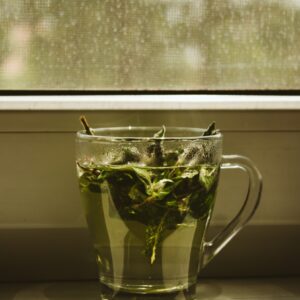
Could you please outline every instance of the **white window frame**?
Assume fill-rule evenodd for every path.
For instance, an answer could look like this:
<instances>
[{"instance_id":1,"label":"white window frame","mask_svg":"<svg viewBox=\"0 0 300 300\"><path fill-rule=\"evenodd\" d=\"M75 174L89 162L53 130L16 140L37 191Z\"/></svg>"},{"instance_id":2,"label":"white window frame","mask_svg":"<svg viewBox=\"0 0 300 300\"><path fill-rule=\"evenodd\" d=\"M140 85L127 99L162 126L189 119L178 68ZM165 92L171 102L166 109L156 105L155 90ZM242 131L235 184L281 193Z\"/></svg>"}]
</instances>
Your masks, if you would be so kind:
<instances>
[{"instance_id":1,"label":"white window frame","mask_svg":"<svg viewBox=\"0 0 300 300\"><path fill-rule=\"evenodd\" d=\"M31 111L40 110L44 111L61 110L70 110L74 111L83 110L300 110L300 96L266 95L172 95L153 95L149 94L143 95L140 94L136 95L60 95L0 96L0 111L11 110L27 110Z\"/></svg>"}]
</instances>

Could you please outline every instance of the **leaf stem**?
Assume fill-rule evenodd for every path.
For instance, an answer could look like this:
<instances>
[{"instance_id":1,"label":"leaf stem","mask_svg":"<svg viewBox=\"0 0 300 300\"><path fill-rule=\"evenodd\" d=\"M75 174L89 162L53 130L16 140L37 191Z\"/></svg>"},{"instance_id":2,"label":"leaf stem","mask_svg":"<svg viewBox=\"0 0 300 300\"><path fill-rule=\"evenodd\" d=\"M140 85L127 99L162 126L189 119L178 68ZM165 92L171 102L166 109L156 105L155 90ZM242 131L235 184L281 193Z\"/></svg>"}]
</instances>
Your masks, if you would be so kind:
<instances>
[{"instance_id":1,"label":"leaf stem","mask_svg":"<svg viewBox=\"0 0 300 300\"><path fill-rule=\"evenodd\" d=\"M94 135L94 134L91 128L88 124L87 120L86 120L85 116L80 116L80 120L86 132L86 134L90 135Z\"/></svg>"},{"instance_id":2,"label":"leaf stem","mask_svg":"<svg viewBox=\"0 0 300 300\"><path fill-rule=\"evenodd\" d=\"M169 210L167 210L163 216L157 228L157 230L154 239L154 243L153 243L151 259L151 264L153 264L156 258L156 249L159 241L160 233L162 232L163 226L164 223L167 216L169 212Z\"/></svg>"}]
</instances>

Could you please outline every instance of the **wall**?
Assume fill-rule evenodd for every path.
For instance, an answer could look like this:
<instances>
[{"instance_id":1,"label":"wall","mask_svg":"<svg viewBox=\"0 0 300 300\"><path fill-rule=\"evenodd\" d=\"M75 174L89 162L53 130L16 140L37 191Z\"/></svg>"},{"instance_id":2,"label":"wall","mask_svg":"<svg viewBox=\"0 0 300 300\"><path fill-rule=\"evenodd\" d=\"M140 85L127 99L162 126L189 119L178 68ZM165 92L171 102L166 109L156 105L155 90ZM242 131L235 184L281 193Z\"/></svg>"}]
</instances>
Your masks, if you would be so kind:
<instances>
[{"instance_id":1,"label":"wall","mask_svg":"<svg viewBox=\"0 0 300 300\"><path fill-rule=\"evenodd\" d=\"M253 160L263 175L264 187L260 206L251 224L236 237L203 272L202 276L247 276L300 275L300 264L298 258L300 251L300 206L299 201L300 155L300 111L145 111L86 111L0 111L0 163L1 167L0 202L0 281L20 280L75 279L96 278L96 272L93 253L91 248L81 207L75 171L74 134L80 127L78 119L81 114L85 114L93 126L154 125L205 127L210 121L215 120L224 133L224 154L244 154ZM212 226L212 231L218 230L231 219L241 206L246 188L246 176L238 171L229 171L222 174Z\"/></svg>"}]
</instances>

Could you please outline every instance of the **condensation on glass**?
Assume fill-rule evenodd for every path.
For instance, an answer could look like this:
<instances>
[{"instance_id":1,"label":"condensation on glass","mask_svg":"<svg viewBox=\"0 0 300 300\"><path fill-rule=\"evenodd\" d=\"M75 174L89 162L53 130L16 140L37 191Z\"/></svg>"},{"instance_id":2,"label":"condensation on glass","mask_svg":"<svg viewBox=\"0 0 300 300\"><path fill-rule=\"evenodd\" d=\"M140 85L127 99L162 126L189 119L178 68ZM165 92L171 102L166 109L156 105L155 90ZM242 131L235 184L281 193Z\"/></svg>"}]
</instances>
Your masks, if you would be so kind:
<instances>
[{"instance_id":1,"label":"condensation on glass","mask_svg":"<svg viewBox=\"0 0 300 300\"><path fill-rule=\"evenodd\" d=\"M51 0L14 1L0 0L0 89L26 89L123 90L178 90L211 89L295 89L300 87L300 0L155 0L101 0L85 1Z\"/></svg>"}]
</instances>

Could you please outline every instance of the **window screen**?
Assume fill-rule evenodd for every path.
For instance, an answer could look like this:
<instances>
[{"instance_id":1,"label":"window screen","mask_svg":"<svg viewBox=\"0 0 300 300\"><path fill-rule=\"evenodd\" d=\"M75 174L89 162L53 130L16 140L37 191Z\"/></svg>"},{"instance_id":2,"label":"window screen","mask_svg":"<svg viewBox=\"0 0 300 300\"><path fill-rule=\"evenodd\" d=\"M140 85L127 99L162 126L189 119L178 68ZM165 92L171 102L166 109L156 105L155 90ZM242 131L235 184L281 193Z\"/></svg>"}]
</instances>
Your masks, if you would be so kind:
<instances>
[{"instance_id":1,"label":"window screen","mask_svg":"<svg viewBox=\"0 0 300 300\"><path fill-rule=\"evenodd\" d=\"M0 89L5 90L169 90L204 90L251 89L297 89L300 85L300 0L124 0L99 0L81 1L59 0L0 0Z\"/></svg>"}]
</instances>

